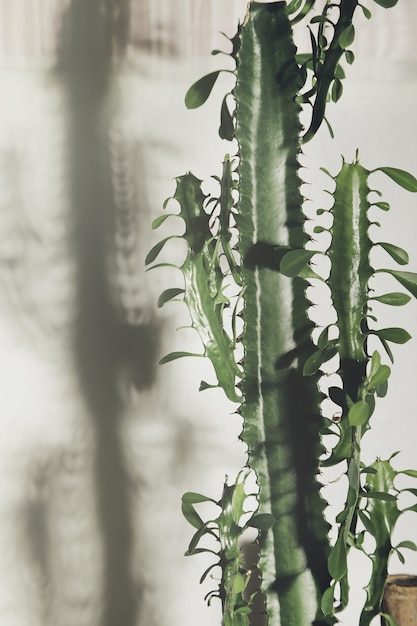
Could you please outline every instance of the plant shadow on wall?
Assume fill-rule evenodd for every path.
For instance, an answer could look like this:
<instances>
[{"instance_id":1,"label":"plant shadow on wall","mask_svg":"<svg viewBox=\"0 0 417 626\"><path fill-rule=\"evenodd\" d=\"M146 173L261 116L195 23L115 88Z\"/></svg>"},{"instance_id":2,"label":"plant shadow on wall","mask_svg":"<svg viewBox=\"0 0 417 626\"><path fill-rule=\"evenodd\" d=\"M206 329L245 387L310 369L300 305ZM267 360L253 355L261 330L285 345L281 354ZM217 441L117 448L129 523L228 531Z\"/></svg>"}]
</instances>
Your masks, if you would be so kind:
<instances>
[{"instance_id":1,"label":"plant shadow on wall","mask_svg":"<svg viewBox=\"0 0 417 626\"><path fill-rule=\"evenodd\" d=\"M132 578L132 555L134 531L130 507L130 489L140 489L140 484L132 487L120 433L120 421L126 407L122 389L132 384L139 391L153 384L159 331L157 322L141 320L141 303L137 290L138 273L136 233L143 200L138 189L124 189L132 183L123 168L130 158L139 171L140 147L123 144L123 136L117 145L111 145L104 118L104 103L110 86L112 57L123 54L129 34L129 4L126 0L92 1L72 0L64 17L58 68L66 83L69 103L69 136L71 188L75 225L75 253L79 263L79 307L76 344L79 377L88 404L96 441L96 476L99 505L99 517L104 546L103 616L99 626L132 626L137 623L137 613L141 595ZM122 162L115 176L110 161L119 157L118 149L121 153ZM115 257L109 267L109 254Z\"/></svg>"}]
</instances>

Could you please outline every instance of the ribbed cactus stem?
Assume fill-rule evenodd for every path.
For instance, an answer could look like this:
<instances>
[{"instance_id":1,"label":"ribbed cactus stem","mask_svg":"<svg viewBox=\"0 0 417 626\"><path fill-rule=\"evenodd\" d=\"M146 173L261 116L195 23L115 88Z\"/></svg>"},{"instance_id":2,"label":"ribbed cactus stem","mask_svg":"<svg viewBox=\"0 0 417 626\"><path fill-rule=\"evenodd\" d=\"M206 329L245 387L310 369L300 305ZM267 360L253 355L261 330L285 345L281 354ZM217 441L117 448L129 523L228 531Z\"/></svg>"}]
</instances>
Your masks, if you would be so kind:
<instances>
[{"instance_id":1,"label":"ribbed cactus stem","mask_svg":"<svg viewBox=\"0 0 417 626\"><path fill-rule=\"evenodd\" d=\"M237 223L240 234L239 250L243 260L242 274L244 285L244 374L242 386L245 401L241 409L244 421L242 437L248 446L249 464L257 472L260 489L260 512L272 512L277 521L273 528L261 535L260 565L271 625L299 626L311 624L317 612L317 598L327 585L326 550L326 525L322 517L324 507L319 495L319 485L316 480L319 439L318 396L314 380L303 379L294 365L308 356L310 347L308 305L305 295L305 283L301 278L291 279L277 271L279 257L285 247L301 248L306 240L298 171L299 135L300 131L299 108L295 101L297 90L297 69L291 30L285 12L285 2L268 4L251 3L240 37L240 46L237 54L236 115L236 136L239 147L239 197ZM313 528L304 522L308 516L319 524ZM286 367L279 366L284 359Z\"/></svg>"}]
</instances>

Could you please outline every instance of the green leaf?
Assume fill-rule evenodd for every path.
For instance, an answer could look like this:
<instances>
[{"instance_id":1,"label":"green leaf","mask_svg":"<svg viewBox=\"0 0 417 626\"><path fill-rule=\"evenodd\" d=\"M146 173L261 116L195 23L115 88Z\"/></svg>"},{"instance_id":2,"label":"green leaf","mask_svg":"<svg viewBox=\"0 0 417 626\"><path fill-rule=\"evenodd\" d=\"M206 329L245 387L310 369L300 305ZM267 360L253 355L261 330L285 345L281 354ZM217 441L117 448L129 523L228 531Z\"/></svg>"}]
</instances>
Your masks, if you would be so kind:
<instances>
[{"instance_id":1,"label":"green leaf","mask_svg":"<svg viewBox=\"0 0 417 626\"><path fill-rule=\"evenodd\" d=\"M354 53L350 50L345 50L345 57L348 64L351 65L353 64L355 57Z\"/></svg>"},{"instance_id":2,"label":"green leaf","mask_svg":"<svg viewBox=\"0 0 417 626\"><path fill-rule=\"evenodd\" d=\"M302 4L303 0L291 0L286 8L286 12L288 15L294 12L298 11Z\"/></svg>"},{"instance_id":3,"label":"green leaf","mask_svg":"<svg viewBox=\"0 0 417 626\"><path fill-rule=\"evenodd\" d=\"M398 473L400 473L409 476L414 477L412 478L417 478L417 470L413 469L408 469L410 470L404 470Z\"/></svg>"},{"instance_id":4,"label":"green leaf","mask_svg":"<svg viewBox=\"0 0 417 626\"><path fill-rule=\"evenodd\" d=\"M196 503L209 501L214 503L217 504L215 500L211 498L198 493L192 492L186 492L182 497L182 502L186 503L187 504L194 504Z\"/></svg>"},{"instance_id":5,"label":"green leaf","mask_svg":"<svg viewBox=\"0 0 417 626\"><path fill-rule=\"evenodd\" d=\"M372 205L377 207L384 211L388 211L390 210L390 206L389 203L381 201L382 202L377 202Z\"/></svg>"},{"instance_id":6,"label":"green leaf","mask_svg":"<svg viewBox=\"0 0 417 626\"><path fill-rule=\"evenodd\" d=\"M333 82L331 94L331 98L334 103L338 102L342 96L343 92L343 85L340 79L336 78Z\"/></svg>"},{"instance_id":7,"label":"green leaf","mask_svg":"<svg viewBox=\"0 0 417 626\"><path fill-rule=\"evenodd\" d=\"M399 292L393 292L386 294L370 298L370 300L375 300L387 305L396 306L402 306L408 303L411 299L410 295Z\"/></svg>"},{"instance_id":8,"label":"green leaf","mask_svg":"<svg viewBox=\"0 0 417 626\"><path fill-rule=\"evenodd\" d=\"M371 378L375 375L379 368L381 364L381 359L380 355L378 351L374 351L372 355L371 361L371 365L369 374L369 378Z\"/></svg>"},{"instance_id":9,"label":"green leaf","mask_svg":"<svg viewBox=\"0 0 417 626\"><path fill-rule=\"evenodd\" d=\"M378 500L383 501L387 501L392 502L396 501L396 496L393 495L385 492L375 491L370 491L366 492L361 492L361 497Z\"/></svg>"},{"instance_id":10,"label":"green leaf","mask_svg":"<svg viewBox=\"0 0 417 626\"><path fill-rule=\"evenodd\" d=\"M405 564L405 558L403 554L398 550L394 549L395 552L398 558L402 564Z\"/></svg>"},{"instance_id":11,"label":"green leaf","mask_svg":"<svg viewBox=\"0 0 417 626\"><path fill-rule=\"evenodd\" d=\"M238 608L234 610L235 615L248 615L252 613L252 610L250 606L243 606Z\"/></svg>"},{"instance_id":12,"label":"green leaf","mask_svg":"<svg viewBox=\"0 0 417 626\"><path fill-rule=\"evenodd\" d=\"M403 249L395 245L384 242L379 242L374 245L378 245L384 249L398 264L403 265L408 264L409 260L409 256L407 252Z\"/></svg>"},{"instance_id":13,"label":"green leaf","mask_svg":"<svg viewBox=\"0 0 417 626\"><path fill-rule=\"evenodd\" d=\"M376 528L373 522L370 518L368 514L367 514L361 509L359 509L358 512L359 517L363 525L368 532L369 533L374 537L376 536L377 532Z\"/></svg>"},{"instance_id":14,"label":"green leaf","mask_svg":"<svg viewBox=\"0 0 417 626\"><path fill-rule=\"evenodd\" d=\"M350 24L343 30L338 39L338 43L341 48L345 49L347 48L353 43L355 35L355 30L353 24Z\"/></svg>"},{"instance_id":15,"label":"green leaf","mask_svg":"<svg viewBox=\"0 0 417 626\"><path fill-rule=\"evenodd\" d=\"M382 384L377 386L375 389L377 397L382 398L383 398L387 395L388 387L388 383L386 380L386 382Z\"/></svg>"},{"instance_id":16,"label":"green leaf","mask_svg":"<svg viewBox=\"0 0 417 626\"><path fill-rule=\"evenodd\" d=\"M334 179L334 176L324 167L320 167L320 170L326 174L331 178Z\"/></svg>"},{"instance_id":17,"label":"green leaf","mask_svg":"<svg viewBox=\"0 0 417 626\"><path fill-rule=\"evenodd\" d=\"M185 97L185 104L188 109L193 109L199 107L206 102L212 90L221 70L217 70L204 76L195 82L188 90Z\"/></svg>"},{"instance_id":18,"label":"green leaf","mask_svg":"<svg viewBox=\"0 0 417 626\"><path fill-rule=\"evenodd\" d=\"M205 525L203 521L199 515L196 511L192 504L182 501L182 511L184 516L189 523L196 528L199 529Z\"/></svg>"},{"instance_id":19,"label":"green leaf","mask_svg":"<svg viewBox=\"0 0 417 626\"><path fill-rule=\"evenodd\" d=\"M370 415L370 411L369 406L366 402L361 400L355 403L351 406L349 410L348 417L349 423L353 426L359 426L364 425L367 421Z\"/></svg>"},{"instance_id":20,"label":"green leaf","mask_svg":"<svg viewBox=\"0 0 417 626\"><path fill-rule=\"evenodd\" d=\"M303 376L309 376L313 375L320 369L321 365L331 359L337 352L337 348L330 348L317 351L310 355L306 360L304 364L303 371Z\"/></svg>"},{"instance_id":21,"label":"green leaf","mask_svg":"<svg viewBox=\"0 0 417 626\"><path fill-rule=\"evenodd\" d=\"M292 278L297 276L301 272L311 259L317 252L315 251L301 249L297 250L292 250L286 253L282 258L280 264L280 269L281 273L287 276Z\"/></svg>"},{"instance_id":22,"label":"green leaf","mask_svg":"<svg viewBox=\"0 0 417 626\"><path fill-rule=\"evenodd\" d=\"M330 574L334 580L338 581L344 577L347 571L347 558L345 541L343 532L340 532L336 543L332 549L331 549L328 561L328 569Z\"/></svg>"},{"instance_id":23,"label":"green leaf","mask_svg":"<svg viewBox=\"0 0 417 626\"><path fill-rule=\"evenodd\" d=\"M381 365L378 369L376 373L371 377L368 384L368 388L373 388L385 383L388 379L391 373L391 368L386 365Z\"/></svg>"},{"instance_id":24,"label":"green leaf","mask_svg":"<svg viewBox=\"0 0 417 626\"><path fill-rule=\"evenodd\" d=\"M414 542L407 540L405 540L401 542L396 546L395 547L396 550L400 548L404 548L409 549L413 551L417 551L417 546Z\"/></svg>"},{"instance_id":25,"label":"green leaf","mask_svg":"<svg viewBox=\"0 0 417 626\"><path fill-rule=\"evenodd\" d=\"M247 526L255 528L262 530L269 530L273 526L276 521L275 517L271 514L266 513L264 514L259 514L255 515L248 521Z\"/></svg>"},{"instance_id":26,"label":"green leaf","mask_svg":"<svg viewBox=\"0 0 417 626\"><path fill-rule=\"evenodd\" d=\"M159 297L157 303L157 307L160 308L167 302L171 300L177 296L186 292L183 288L170 288L165 290L164 290Z\"/></svg>"},{"instance_id":27,"label":"green leaf","mask_svg":"<svg viewBox=\"0 0 417 626\"><path fill-rule=\"evenodd\" d=\"M182 351L176 351L168 354L162 358L160 359L159 364L162 365L183 357L201 357L205 356L204 354L194 353Z\"/></svg>"},{"instance_id":28,"label":"green leaf","mask_svg":"<svg viewBox=\"0 0 417 626\"><path fill-rule=\"evenodd\" d=\"M204 548L197 548L198 543L204 535L214 535L217 540L217 536L212 530L208 528L208 524L212 522L207 522L200 525L197 529L191 540L187 550L184 556L190 556L204 552L209 552L213 553L212 550ZM193 505L183 504L182 506L188 513L188 509ZM197 524L197 518L192 518L196 522ZM214 553L217 557L219 554ZM193 527L196 524L192 523Z\"/></svg>"},{"instance_id":29,"label":"green leaf","mask_svg":"<svg viewBox=\"0 0 417 626\"><path fill-rule=\"evenodd\" d=\"M154 219L150 227L154 230L161 226L162 223L168 218L173 216L178 217L178 215L176 214L164 214Z\"/></svg>"},{"instance_id":30,"label":"green leaf","mask_svg":"<svg viewBox=\"0 0 417 626\"><path fill-rule=\"evenodd\" d=\"M331 615L333 613L334 597L334 586L332 585L326 589L322 596L321 601L321 610L325 616Z\"/></svg>"},{"instance_id":31,"label":"green leaf","mask_svg":"<svg viewBox=\"0 0 417 626\"><path fill-rule=\"evenodd\" d=\"M231 617L229 613L224 613L223 618L223 626L234 626L234 621L232 615Z\"/></svg>"},{"instance_id":32,"label":"green leaf","mask_svg":"<svg viewBox=\"0 0 417 626\"><path fill-rule=\"evenodd\" d=\"M390 270L383 270L391 275L417 299L417 273L404 271Z\"/></svg>"},{"instance_id":33,"label":"green leaf","mask_svg":"<svg viewBox=\"0 0 417 626\"><path fill-rule=\"evenodd\" d=\"M238 572L233 576L232 585L232 589L234 594L240 593L245 589L246 585L246 580L244 576L239 572Z\"/></svg>"},{"instance_id":34,"label":"green leaf","mask_svg":"<svg viewBox=\"0 0 417 626\"><path fill-rule=\"evenodd\" d=\"M411 336L405 329L394 327L390 328L386 328L375 331L378 336L383 339L397 344L403 344L407 342L411 339Z\"/></svg>"},{"instance_id":35,"label":"green leaf","mask_svg":"<svg viewBox=\"0 0 417 626\"><path fill-rule=\"evenodd\" d=\"M176 235L172 235L168 237L159 242L154 246L152 248L148 253L145 259L145 265L147 265L153 262L157 257L165 245L169 240L177 237Z\"/></svg>"},{"instance_id":36,"label":"green leaf","mask_svg":"<svg viewBox=\"0 0 417 626\"><path fill-rule=\"evenodd\" d=\"M370 11L366 7L361 4L358 6L360 6L366 19L371 19L372 15Z\"/></svg>"},{"instance_id":37,"label":"green leaf","mask_svg":"<svg viewBox=\"0 0 417 626\"><path fill-rule=\"evenodd\" d=\"M391 8L395 6L397 4L398 0L374 0L378 5L384 8Z\"/></svg>"},{"instance_id":38,"label":"green leaf","mask_svg":"<svg viewBox=\"0 0 417 626\"><path fill-rule=\"evenodd\" d=\"M411 174L401 169L389 167L381 167L373 171L380 171L384 173L389 177L395 182L408 191L413 192L417 192L417 179ZM393 0L386 0L387 4L390 2L389 6L394 6L395 2L392 4ZM384 6L382 0L375 0L382 6Z\"/></svg>"},{"instance_id":39,"label":"green leaf","mask_svg":"<svg viewBox=\"0 0 417 626\"><path fill-rule=\"evenodd\" d=\"M229 141L233 140L234 134L234 127L233 118L230 112L227 102L228 93L223 99L221 109L221 120L219 130L219 135L221 139L229 140Z\"/></svg>"}]
</instances>

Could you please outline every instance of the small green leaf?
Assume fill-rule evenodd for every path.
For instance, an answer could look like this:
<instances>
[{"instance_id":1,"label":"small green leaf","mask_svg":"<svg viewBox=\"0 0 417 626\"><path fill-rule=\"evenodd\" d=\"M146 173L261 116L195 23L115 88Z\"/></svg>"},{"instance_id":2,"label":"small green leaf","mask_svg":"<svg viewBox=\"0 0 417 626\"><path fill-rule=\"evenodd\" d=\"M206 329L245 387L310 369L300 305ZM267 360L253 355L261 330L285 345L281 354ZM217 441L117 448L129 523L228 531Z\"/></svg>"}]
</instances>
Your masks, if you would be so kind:
<instances>
[{"instance_id":1,"label":"small green leaf","mask_svg":"<svg viewBox=\"0 0 417 626\"><path fill-rule=\"evenodd\" d=\"M322 596L321 601L321 610L325 616L331 615L333 613L334 597L334 586L332 585L326 589Z\"/></svg>"},{"instance_id":2,"label":"small green leaf","mask_svg":"<svg viewBox=\"0 0 417 626\"><path fill-rule=\"evenodd\" d=\"M383 501L387 501L392 502L396 501L396 496L393 495L385 492L375 491L370 491L366 492L361 492L361 497L378 500Z\"/></svg>"},{"instance_id":3,"label":"small green leaf","mask_svg":"<svg viewBox=\"0 0 417 626\"><path fill-rule=\"evenodd\" d=\"M211 498L195 492L186 492L182 497L182 502L183 502L187 504L196 504L196 503L209 501L214 503L217 504L215 500Z\"/></svg>"},{"instance_id":4,"label":"small green leaf","mask_svg":"<svg viewBox=\"0 0 417 626\"><path fill-rule=\"evenodd\" d=\"M370 379L368 384L368 388L371 389L385 383L388 379L391 373L391 368L386 365L381 365L378 369L376 373Z\"/></svg>"},{"instance_id":5,"label":"small green leaf","mask_svg":"<svg viewBox=\"0 0 417 626\"><path fill-rule=\"evenodd\" d=\"M295 12L298 11L302 4L302 0L291 0L288 5L287 4L286 11L287 15L291 15L290 14Z\"/></svg>"},{"instance_id":6,"label":"small green leaf","mask_svg":"<svg viewBox=\"0 0 417 626\"><path fill-rule=\"evenodd\" d=\"M409 549L413 551L417 551L417 546L414 542L407 540L405 540L401 542L396 546L395 545L395 549L404 548Z\"/></svg>"},{"instance_id":7,"label":"small green leaf","mask_svg":"<svg viewBox=\"0 0 417 626\"><path fill-rule=\"evenodd\" d=\"M395 6L397 4L398 0L374 0L378 5L384 8L391 8Z\"/></svg>"},{"instance_id":8,"label":"small green leaf","mask_svg":"<svg viewBox=\"0 0 417 626\"><path fill-rule=\"evenodd\" d=\"M309 376L313 375L320 369L321 365L331 359L337 352L337 348L330 348L316 351L308 357L304 364L303 371L303 376Z\"/></svg>"},{"instance_id":9,"label":"small green leaf","mask_svg":"<svg viewBox=\"0 0 417 626\"><path fill-rule=\"evenodd\" d=\"M232 585L232 589L234 594L241 593L245 588L246 584L246 580L244 576L239 572L238 572L233 576Z\"/></svg>"},{"instance_id":10,"label":"small green leaf","mask_svg":"<svg viewBox=\"0 0 417 626\"><path fill-rule=\"evenodd\" d=\"M355 403L351 406L349 410L348 417L349 423L353 426L359 426L364 425L367 421L370 415L370 411L369 406L366 402L361 400Z\"/></svg>"},{"instance_id":11,"label":"small green leaf","mask_svg":"<svg viewBox=\"0 0 417 626\"><path fill-rule=\"evenodd\" d=\"M336 77L341 80L345 78L346 77L345 72L342 65L340 64L338 64L335 70L335 77Z\"/></svg>"},{"instance_id":12,"label":"small green leaf","mask_svg":"<svg viewBox=\"0 0 417 626\"><path fill-rule=\"evenodd\" d=\"M379 242L374 245L378 245L384 249L398 264L403 265L408 264L409 260L409 256L407 252L403 249L395 245L384 242Z\"/></svg>"},{"instance_id":13,"label":"small green leaf","mask_svg":"<svg viewBox=\"0 0 417 626\"><path fill-rule=\"evenodd\" d=\"M400 472L402 474L413 477L413 478L417 478L417 470L413 469L407 469L409 470L404 470Z\"/></svg>"},{"instance_id":14,"label":"small green leaf","mask_svg":"<svg viewBox=\"0 0 417 626\"><path fill-rule=\"evenodd\" d=\"M343 92L343 85L340 79L336 78L333 82L331 94L331 98L334 103L338 102L342 96Z\"/></svg>"},{"instance_id":15,"label":"small green leaf","mask_svg":"<svg viewBox=\"0 0 417 626\"><path fill-rule=\"evenodd\" d=\"M403 554L398 550L394 549L396 550L394 550L398 558L402 564L405 564L405 558Z\"/></svg>"},{"instance_id":16,"label":"small green leaf","mask_svg":"<svg viewBox=\"0 0 417 626\"><path fill-rule=\"evenodd\" d=\"M381 364L381 359L380 355L378 351L374 351L371 358L371 365L369 374L369 378L371 378L375 375L379 368Z\"/></svg>"},{"instance_id":17,"label":"small green leaf","mask_svg":"<svg viewBox=\"0 0 417 626\"><path fill-rule=\"evenodd\" d=\"M225 140L232 141L234 136L234 127L233 118L230 112L227 102L228 93L223 99L221 109L221 120L219 130L219 134L220 138Z\"/></svg>"},{"instance_id":18,"label":"small green leaf","mask_svg":"<svg viewBox=\"0 0 417 626\"><path fill-rule=\"evenodd\" d=\"M217 540L217 536L212 530L208 528L208 524L213 522L207 522L200 525L197 529L191 540L187 550L184 556L190 556L204 552L213 552L212 550L204 548L197 548L197 546L204 535L214 535ZM186 504L182 504L183 512L185 508L187 513L191 511L192 505ZM193 520L197 523L197 518L193 516ZM190 522L194 527L194 523ZM193 512L197 515L195 511ZM190 511L187 510L190 509Z\"/></svg>"},{"instance_id":19,"label":"small green leaf","mask_svg":"<svg viewBox=\"0 0 417 626\"><path fill-rule=\"evenodd\" d=\"M383 339L397 344L403 344L407 342L411 339L411 336L405 329L393 327L394 328L388 328L382 329L375 331L378 336Z\"/></svg>"},{"instance_id":20,"label":"small green leaf","mask_svg":"<svg viewBox=\"0 0 417 626\"><path fill-rule=\"evenodd\" d=\"M185 104L188 109L193 109L199 107L206 102L212 90L221 70L217 70L204 76L195 82L188 90L185 97Z\"/></svg>"},{"instance_id":21,"label":"small green leaf","mask_svg":"<svg viewBox=\"0 0 417 626\"><path fill-rule=\"evenodd\" d=\"M417 192L417 179L411 174L401 169L389 167L381 167L373 171L380 171L384 173L388 176L395 182L408 191L413 192ZM382 0L374 0L383 6ZM387 0L387 3L394 1L392 0ZM394 6L395 2L388 6Z\"/></svg>"},{"instance_id":22,"label":"small green leaf","mask_svg":"<svg viewBox=\"0 0 417 626\"><path fill-rule=\"evenodd\" d=\"M331 178L334 179L334 176L324 167L320 167L320 170L326 174Z\"/></svg>"},{"instance_id":23,"label":"small green leaf","mask_svg":"<svg viewBox=\"0 0 417 626\"><path fill-rule=\"evenodd\" d=\"M165 290L164 290L159 297L157 303L157 307L160 308L167 302L179 295L185 293L185 290L181 288L170 288Z\"/></svg>"},{"instance_id":24,"label":"small green leaf","mask_svg":"<svg viewBox=\"0 0 417 626\"><path fill-rule=\"evenodd\" d=\"M234 614L237 615L248 615L252 613L252 611L251 607L247 606L242 606L236 609L235 608Z\"/></svg>"},{"instance_id":25,"label":"small green leaf","mask_svg":"<svg viewBox=\"0 0 417 626\"><path fill-rule=\"evenodd\" d=\"M228 613L226 611L223 616L223 626L235 626L234 623L233 617Z\"/></svg>"},{"instance_id":26,"label":"small green leaf","mask_svg":"<svg viewBox=\"0 0 417 626\"><path fill-rule=\"evenodd\" d=\"M407 550L412 550L413 552L417 552L417 547L414 541L410 541L404 540L406 541L402 541L397 545L399 546L395 546L395 549L398 550L398 548L407 548Z\"/></svg>"},{"instance_id":27,"label":"small green leaf","mask_svg":"<svg viewBox=\"0 0 417 626\"><path fill-rule=\"evenodd\" d=\"M359 517L363 525L368 532L369 533L374 537L376 536L377 531L375 526L373 522L370 518L366 512L359 508L358 513Z\"/></svg>"},{"instance_id":28,"label":"small green leaf","mask_svg":"<svg viewBox=\"0 0 417 626\"><path fill-rule=\"evenodd\" d=\"M355 30L353 24L350 24L343 30L338 39L338 43L341 48L345 49L347 48L353 43L355 35Z\"/></svg>"},{"instance_id":29,"label":"small green leaf","mask_svg":"<svg viewBox=\"0 0 417 626\"><path fill-rule=\"evenodd\" d=\"M168 218L173 216L178 217L178 215L176 214L164 214L154 219L150 227L154 230L161 226L162 223Z\"/></svg>"},{"instance_id":30,"label":"small green leaf","mask_svg":"<svg viewBox=\"0 0 417 626\"><path fill-rule=\"evenodd\" d=\"M306 266L310 260L317 252L315 251L300 249L298 250L291 250L284 255L281 260L280 265L280 269L281 273L285 275L292 278L297 276L300 272Z\"/></svg>"},{"instance_id":31,"label":"small green leaf","mask_svg":"<svg viewBox=\"0 0 417 626\"><path fill-rule=\"evenodd\" d=\"M176 351L168 354L162 358L160 359L159 364L162 365L183 357L203 357L204 355L205 354L194 353L182 351Z\"/></svg>"},{"instance_id":32,"label":"small green leaf","mask_svg":"<svg viewBox=\"0 0 417 626\"><path fill-rule=\"evenodd\" d=\"M404 271L390 270L383 270L391 275L417 299L417 273Z\"/></svg>"},{"instance_id":33,"label":"small green leaf","mask_svg":"<svg viewBox=\"0 0 417 626\"><path fill-rule=\"evenodd\" d=\"M338 581L344 577L347 571L347 558L345 541L343 532L340 532L337 540L335 546L331 549L328 561L328 569L330 574L334 580Z\"/></svg>"},{"instance_id":34,"label":"small green leaf","mask_svg":"<svg viewBox=\"0 0 417 626\"><path fill-rule=\"evenodd\" d=\"M388 382L386 381L386 382L381 384L377 386L376 387L375 389L377 397L382 398L383 398L387 395L388 387Z\"/></svg>"},{"instance_id":35,"label":"small green leaf","mask_svg":"<svg viewBox=\"0 0 417 626\"><path fill-rule=\"evenodd\" d=\"M275 517L271 514L266 513L264 514L259 514L255 515L248 521L247 526L259 529L260 530L269 530L273 526L276 521Z\"/></svg>"},{"instance_id":36,"label":"small green leaf","mask_svg":"<svg viewBox=\"0 0 417 626\"><path fill-rule=\"evenodd\" d=\"M350 50L345 50L345 57L348 64L351 65L353 64L355 57L354 53Z\"/></svg>"},{"instance_id":37,"label":"small green leaf","mask_svg":"<svg viewBox=\"0 0 417 626\"><path fill-rule=\"evenodd\" d=\"M360 6L366 19L371 19L372 15L370 11L366 7L361 4L358 6Z\"/></svg>"},{"instance_id":38,"label":"small green leaf","mask_svg":"<svg viewBox=\"0 0 417 626\"><path fill-rule=\"evenodd\" d=\"M175 236L170 236L157 243L148 253L145 259L145 265L147 265L153 262L157 257L167 242L168 241L173 238L178 237L174 235Z\"/></svg>"},{"instance_id":39,"label":"small green leaf","mask_svg":"<svg viewBox=\"0 0 417 626\"><path fill-rule=\"evenodd\" d=\"M408 303L411 299L410 295L399 292L393 292L386 294L370 298L370 300L375 300L387 305L396 306L402 306Z\"/></svg>"},{"instance_id":40,"label":"small green leaf","mask_svg":"<svg viewBox=\"0 0 417 626\"><path fill-rule=\"evenodd\" d=\"M184 516L189 523L196 528L199 529L204 526L204 522L198 514L192 504L182 501L182 511Z\"/></svg>"},{"instance_id":41,"label":"small green leaf","mask_svg":"<svg viewBox=\"0 0 417 626\"><path fill-rule=\"evenodd\" d=\"M377 202L372 205L377 207L384 211L389 211L390 209L390 204L386 202L380 201L382 202Z\"/></svg>"}]
</instances>

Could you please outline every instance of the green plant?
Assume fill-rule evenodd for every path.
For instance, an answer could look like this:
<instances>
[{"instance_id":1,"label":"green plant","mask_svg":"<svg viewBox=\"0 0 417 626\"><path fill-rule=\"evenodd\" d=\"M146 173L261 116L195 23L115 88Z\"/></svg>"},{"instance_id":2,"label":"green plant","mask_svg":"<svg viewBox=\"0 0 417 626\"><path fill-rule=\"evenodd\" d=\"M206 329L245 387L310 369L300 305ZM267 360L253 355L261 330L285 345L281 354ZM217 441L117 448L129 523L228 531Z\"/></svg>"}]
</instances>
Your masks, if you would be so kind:
<instances>
[{"instance_id":1,"label":"green plant","mask_svg":"<svg viewBox=\"0 0 417 626\"><path fill-rule=\"evenodd\" d=\"M376 338L392 362L390 343L405 343L411 336L402 328L378 328L371 304L376 300L391 306L405 305L411 297L402 292L375 295L368 284L375 273L387 272L417 298L417 274L403 270L373 269L369 258L373 246L380 246L400 265L408 264L408 253L392 243L371 241L369 211L373 207L385 212L389 207L369 185L369 178L378 170L409 191L417 191L417 179L402 170L388 167L367 170L358 162L344 163L334 182L330 248L322 251L332 262L327 280L311 267L318 252L309 248L301 193L298 158L302 141L311 140L325 118L326 101L340 99L344 74L340 62L343 55L350 64L354 56L348 49L355 36L352 20L358 1L325 2L322 12L314 15L310 23L312 51L297 55L290 26L303 20L315 6L314 0L265 3L250 2L245 20L232 40L232 57L236 60L235 111L230 111L230 94L226 94L221 109L220 137L237 142L237 155L225 157L217 195L205 196L200 181L191 173L178 177L173 199L180 207L179 213L164 214L152 223L156 229L169 217L179 217L184 221L187 255L181 267L183 286L162 292L157 306L182 296L204 347L202 354L172 353L162 359L162 363L184 356L208 356L218 380L213 384L202 381L201 390L220 385L230 400L240 403L243 426L241 437L248 449L248 467L255 472L259 488L258 511L243 524L246 472L239 474L235 485L225 485L218 518L204 523L193 505L211 499L199 494L184 494L183 513L197 531L186 554L199 553L199 541L207 534L216 538L220 546L217 553L222 573L218 594L222 601L224 626L247 625L253 599L245 596L247 577L238 542L248 526L258 527L260 584L271 626L331 625L349 600L348 553L352 547L367 553L373 564L360 626L367 626L380 609L390 551L416 547L411 541L392 547L391 534L401 511L397 506L396 471L388 459L364 468L361 458L361 442L375 408L375 398L386 393L390 369L371 342ZM341 463L345 465L347 480L346 504L337 517L337 539L329 543L329 527L324 515L326 504L321 495L320 468ZM318 280L329 284L338 323L323 329L314 343L306 287ZM341 409L337 421L324 417L321 412L322 393L318 389L322 365L337 355L342 386L329 388L329 397ZM190 108L204 104L220 72L213 72L191 87L185 98ZM298 114L303 103L312 107L311 124L303 136ZM146 259L148 266L156 260L170 236L153 247ZM326 458L322 438L327 434L336 435L337 441ZM236 347L243 345L243 359L236 363ZM396 0L374 0L388 9ZM372 536L376 549L368 550L365 539ZM239 316L244 318L240 337Z\"/></svg>"}]
</instances>

